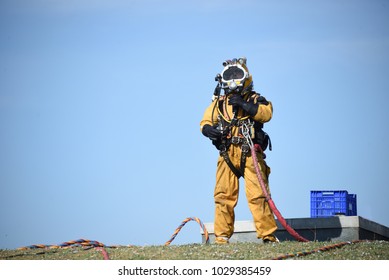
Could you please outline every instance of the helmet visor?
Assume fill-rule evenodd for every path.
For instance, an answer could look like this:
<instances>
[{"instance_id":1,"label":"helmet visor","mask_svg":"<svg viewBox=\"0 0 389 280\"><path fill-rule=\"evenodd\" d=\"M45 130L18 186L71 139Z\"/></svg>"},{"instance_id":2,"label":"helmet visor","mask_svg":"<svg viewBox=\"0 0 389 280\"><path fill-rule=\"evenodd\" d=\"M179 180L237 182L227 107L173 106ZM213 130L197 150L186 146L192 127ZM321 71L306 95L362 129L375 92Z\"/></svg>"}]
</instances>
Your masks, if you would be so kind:
<instances>
[{"instance_id":1,"label":"helmet visor","mask_svg":"<svg viewBox=\"0 0 389 280\"><path fill-rule=\"evenodd\" d=\"M224 70L222 74L222 78L224 81L239 80L245 78L245 73L242 68L240 68L236 66L230 66Z\"/></svg>"}]
</instances>

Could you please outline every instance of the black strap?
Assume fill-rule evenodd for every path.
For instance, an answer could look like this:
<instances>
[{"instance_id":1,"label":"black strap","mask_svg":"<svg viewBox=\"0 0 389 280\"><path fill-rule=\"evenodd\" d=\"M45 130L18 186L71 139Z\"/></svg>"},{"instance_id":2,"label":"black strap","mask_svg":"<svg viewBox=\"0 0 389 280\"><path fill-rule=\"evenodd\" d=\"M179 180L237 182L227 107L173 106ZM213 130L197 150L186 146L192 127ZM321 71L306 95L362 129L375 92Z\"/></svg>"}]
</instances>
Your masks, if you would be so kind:
<instances>
[{"instance_id":1,"label":"black strap","mask_svg":"<svg viewBox=\"0 0 389 280\"><path fill-rule=\"evenodd\" d=\"M227 164L233 173L239 178L242 176L241 171L236 168L232 163L228 155L227 151L222 151L224 152L220 152L220 154L224 159ZM242 169L242 164L241 167L240 169ZM241 160L242 162L242 157Z\"/></svg>"},{"instance_id":2,"label":"black strap","mask_svg":"<svg viewBox=\"0 0 389 280\"><path fill-rule=\"evenodd\" d=\"M249 147L247 144L243 144L241 147L242 152L241 154L240 169L237 169L232 163L227 152L228 148L226 149L222 149L220 150L220 154L224 159L227 164L231 170L237 178L244 177L244 173L246 162L246 158L249 151Z\"/></svg>"},{"instance_id":3,"label":"black strap","mask_svg":"<svg viewBox=\"0 0 389 280\"><path fill-rule=\"evenodd\" d=\"M244 151L242 150L241 158L240 167L240 173L243 178L244 178L244 173L246 162L246 156L247 154L242 152Z\"/></svg>"}]
</instances>

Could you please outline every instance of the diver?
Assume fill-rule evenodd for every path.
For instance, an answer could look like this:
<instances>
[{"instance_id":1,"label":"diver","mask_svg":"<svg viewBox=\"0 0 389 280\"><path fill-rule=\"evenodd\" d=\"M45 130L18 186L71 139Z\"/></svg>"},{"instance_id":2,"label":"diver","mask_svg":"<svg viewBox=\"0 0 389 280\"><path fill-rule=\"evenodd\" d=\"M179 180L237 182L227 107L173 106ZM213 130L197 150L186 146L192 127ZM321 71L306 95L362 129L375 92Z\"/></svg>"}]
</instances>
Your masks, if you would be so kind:
<instances>
[{"instance_id":1,"label":"diver","mask_svg":"<svg viewBox=\"0 0 389 280\"><path fill-rule=\"evenodd\" d=\"M264 152L267 148L271 149L270 137L263 130L263 124L271 120L273 112L272 102L253 90L253 80L246 64L247 60L244 58L234 59L223 62L223 71L214 78L218 83L215 90L212 102L205 111L199 126L203 135L209 138L219 151L216 174L216 182L214 191L215 213L214 227L215 243L220 244L227 244L234 232L235 213L234 209L238 202L239 186L239 178L243 176L245 184L245 191L248 203L255 225L257 237L265 242L279 242L274 234L277 228L273 213L264 195L258 180L247 140L244 136L243 129L248 129L257 154L258 162L267 190L270 194L268 181L270 169L265 160L266 156ZM220 93L222 89L224 94Z\"/></svg>"}]
</instances>

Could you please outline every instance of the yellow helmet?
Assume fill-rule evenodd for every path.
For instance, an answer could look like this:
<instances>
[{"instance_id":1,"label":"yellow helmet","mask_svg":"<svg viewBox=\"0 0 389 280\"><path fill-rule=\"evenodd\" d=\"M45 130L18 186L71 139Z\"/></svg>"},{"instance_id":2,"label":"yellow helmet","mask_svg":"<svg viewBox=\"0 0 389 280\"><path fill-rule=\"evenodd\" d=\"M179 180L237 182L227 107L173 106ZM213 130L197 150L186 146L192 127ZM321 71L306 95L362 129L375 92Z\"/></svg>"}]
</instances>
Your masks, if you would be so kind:
<instances>
[{"instance_id":1,"label":"yellow helmet","mask_svg":"<svg viewBox=\"0 0 389 280\"><path fill-rule=\"evenodd\" d=\"M224 68L219 77L223 88L227 94L231 92L237 92L243 95L248 91L252 90L253 86L253 81L246 64L247 59L244 57L238 59L226 60L223 64Z\"/></svg>"}]
</instances>

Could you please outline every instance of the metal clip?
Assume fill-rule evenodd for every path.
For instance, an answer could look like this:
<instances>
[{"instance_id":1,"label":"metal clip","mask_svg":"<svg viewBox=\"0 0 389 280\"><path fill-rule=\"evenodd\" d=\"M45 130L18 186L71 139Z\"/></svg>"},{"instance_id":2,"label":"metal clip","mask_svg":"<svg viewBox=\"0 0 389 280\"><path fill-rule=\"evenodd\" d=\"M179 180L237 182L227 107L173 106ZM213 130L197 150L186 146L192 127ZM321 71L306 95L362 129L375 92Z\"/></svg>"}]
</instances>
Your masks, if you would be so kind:
<instances>
[{"instance_id":1,"label":"metal clip","mask_svg":"<svg viewBox=\"0 0 389 280\"><path fill-rule=\"evenodd\" d=\"M246 140L246 141L250 148L253 148L253 143L251 137L251 132L250 134L251 130L250 128L246 123L242 125L242 133Z\"/></svg>"},{"instance_id":2,"label":"metal clip","mask_svg":"<svg viewBox=\"0 0 389 280\"><path fill-rule=\"evenodd\" d=\"M231 139L231 143L236 145L241 143L242 142L242 138L241 138L238 136L232 136Z\"/></svg>"}]
</instances>

